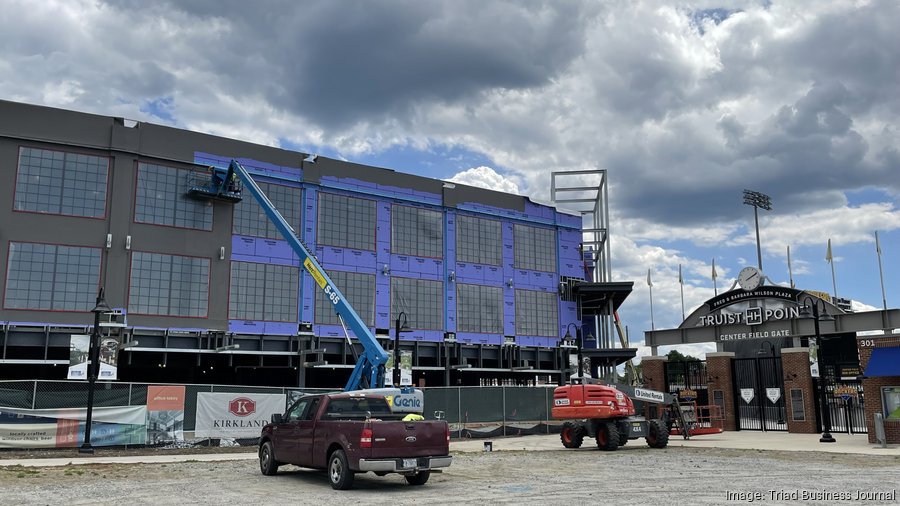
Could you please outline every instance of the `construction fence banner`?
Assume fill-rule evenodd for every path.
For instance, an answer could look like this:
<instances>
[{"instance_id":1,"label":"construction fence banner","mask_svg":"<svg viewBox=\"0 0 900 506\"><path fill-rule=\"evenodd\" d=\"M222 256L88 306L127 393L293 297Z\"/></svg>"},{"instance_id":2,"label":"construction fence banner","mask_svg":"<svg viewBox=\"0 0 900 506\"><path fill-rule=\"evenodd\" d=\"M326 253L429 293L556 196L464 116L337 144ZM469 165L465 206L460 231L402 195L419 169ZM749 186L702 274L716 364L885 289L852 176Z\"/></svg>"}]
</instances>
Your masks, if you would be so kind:
<instances>
[{"instance_id":1,"label":"construction fence banner","mask_svg":"<svg viewBox=\"0 0 900 506\"><path fill-rule=\"evenodd\" d=\"M82 445L85 430L86 408L30 409L0 407L0 448L52 448L75 447ZM92 446L113 446L146 444L146 406L116 406L114 407L94 407L92 415L91 442Z\"/></svg>"},{"instance_id":2,"label":"construction fence banner","mask_svg":"<svg viewBox=\"0 0 900 506\"><path fill-rule=\"evenodd\" d=\"M269 423L273 414L285 412L286 395L282 394L234 393L217 393L197 392L197 403L195 437L222 438L255 438L260 436L262 427Z\"/></svg>"},{"instance_id":3,"label":"construction fence banner","mask_svg":"<svg viewBox=\"0 0 900 506\"><path fill-rule=\"evenodd\" d=\"M184 440L183 432L185 409L185 395L186 387L182 385L147 385L147 444L157 444Z\"/></svg>"}]
</instances>

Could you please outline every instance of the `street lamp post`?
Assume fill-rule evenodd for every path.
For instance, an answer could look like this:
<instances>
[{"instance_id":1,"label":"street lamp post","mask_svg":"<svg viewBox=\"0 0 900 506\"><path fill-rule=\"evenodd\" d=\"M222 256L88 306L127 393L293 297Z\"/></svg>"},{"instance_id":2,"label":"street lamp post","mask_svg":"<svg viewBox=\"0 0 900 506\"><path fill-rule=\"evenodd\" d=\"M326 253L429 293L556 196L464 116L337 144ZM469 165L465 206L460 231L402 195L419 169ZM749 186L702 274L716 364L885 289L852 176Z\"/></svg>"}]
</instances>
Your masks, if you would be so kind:
<instances>
[{"instance_id":1,"label":"street lamp post","mask_svg":"<svg viewBox=\"0 0 900 506\"><path fill-rule=\"evenodd\" d=\"M820 332L819 321L833 321L834 317L828 314L824 300L810 296L806 296L802 302L801 317L807 318L812 317L814 322L814 331L819 349L819 359L822 363L821 371L819 377L820 403L822 407L823 419L823 433L819 441L825 443L832 443L836 441L830 432L831 428L831 422L830 411L827 401L825 382L826 380L824 362L821 352L823 339ZM820 317L819 306L820 302L822 305L822 313Z\"/></svg>"},{"instance_id":2,"label":"street lamp post","mask_svg":"<svg viewBox=\"0 0 900 506\"><path fill-rule=\"evenodd\" d=\"M767 195L755 191L747 190L743 190L743 203L754 207L754 212L756 235L757 242L758 264L759 269L762 270L762 262L758 216L758 209L761 208L770 211L772 210L771 203L771 198Z\"/></svg>"},{"instance_id":3,"label":"street lamp post","mask_svg":"<svg viewBox=\"0 0 900 506\"><path fill-rule=\"evenodd\" d=\"M99 340L100 336L99 327L101 314L109 312L110 308L105 301L103 294L103 289L101 288L97 297L95 307L91 310L94 314L94 324L89 344L88 385L88 395L85 428L83 443L77 452L87 454L93 454L94 452L90 439L91 439L92 418L95 383L99 375L100 368L99 363L100 345Z\"/></svg>"},{"instance_id":4,"label":"street lamp post","mask_svg":"<svg viewBox=\"0 0 900 506\"><path fill-rule=\"evenodd\" d=\"M583 374L583 365L582 346L581 329L574 323L569 323L566 328L566 332L563 338L564 342L571 346L572 338L569 328L574 326L576 335L575 340L575 346L577 350L578 372L578 379L582 378Z\"/></svg>"},{"instance_id":5,"label":"street lamp post","mask_svg":"<svg viewBox=\"0 0 900 506\"><path fill-rule=\"evenodd\" d=\"M396 387L400 387L401 374L400 363L400 334L403 332L407 332L410 330L407 324L407 315L401 311L398 315L395 324L395 335L394 350L393 385Z\"/></svg>"}]
</instances>

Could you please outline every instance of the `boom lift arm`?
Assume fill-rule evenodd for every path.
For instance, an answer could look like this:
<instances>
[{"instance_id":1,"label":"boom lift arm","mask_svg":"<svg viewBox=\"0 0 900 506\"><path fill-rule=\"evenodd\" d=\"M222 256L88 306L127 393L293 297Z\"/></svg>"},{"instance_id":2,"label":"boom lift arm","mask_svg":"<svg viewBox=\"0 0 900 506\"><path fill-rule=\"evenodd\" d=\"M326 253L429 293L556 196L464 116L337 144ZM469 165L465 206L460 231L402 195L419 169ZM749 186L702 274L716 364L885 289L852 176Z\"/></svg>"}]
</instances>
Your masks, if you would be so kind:
<instances>
[{"instance_id":1,"label":"boom lift arm","mask_svg":"<svg viewBox=\"0 0 900 506\"><path fill-rule=\"evenodd\" d=\"M296 233L242 165L235 160L231 160L228 169L213 167L209 185L202 187L192 187L190 192L195 196L231 201L239 200L239 196L235 200L235 193L241 191L234 186L235 177L244 183L244 189L250 192L280 233L300 259L303 265L332 304L345 332L347 326L353 332L364 348L364 352L360 356L344 389L346 391L362 389L364 379L368 380L368 388L383 388L385 384L385 365L388 359L386 352L314 256L300 240Z\"/></svg>"}]
</instances>

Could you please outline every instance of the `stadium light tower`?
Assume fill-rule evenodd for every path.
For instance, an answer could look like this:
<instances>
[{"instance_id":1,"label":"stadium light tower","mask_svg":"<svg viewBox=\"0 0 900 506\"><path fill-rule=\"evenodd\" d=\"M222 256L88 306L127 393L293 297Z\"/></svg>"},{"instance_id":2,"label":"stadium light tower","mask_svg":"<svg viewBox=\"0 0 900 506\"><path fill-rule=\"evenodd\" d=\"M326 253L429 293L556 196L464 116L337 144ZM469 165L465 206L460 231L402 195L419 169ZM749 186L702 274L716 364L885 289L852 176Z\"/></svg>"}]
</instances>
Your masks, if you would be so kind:
<instances>
[{"instance_id":1,"label":"stadium light tower","mask_svg":"<svg viewBox=\"0 0 900 506\"><path fill-rule=\"evenodd\" d=\"M758 209L761 208L768 211L772 210L770 197L762 193L745 189L743 192L743 203L754 207L754 213L757 244L758 262L758 266L761 272L762 270L762 261L759 230L758 213Z\"/></svg>"}]
</instances>

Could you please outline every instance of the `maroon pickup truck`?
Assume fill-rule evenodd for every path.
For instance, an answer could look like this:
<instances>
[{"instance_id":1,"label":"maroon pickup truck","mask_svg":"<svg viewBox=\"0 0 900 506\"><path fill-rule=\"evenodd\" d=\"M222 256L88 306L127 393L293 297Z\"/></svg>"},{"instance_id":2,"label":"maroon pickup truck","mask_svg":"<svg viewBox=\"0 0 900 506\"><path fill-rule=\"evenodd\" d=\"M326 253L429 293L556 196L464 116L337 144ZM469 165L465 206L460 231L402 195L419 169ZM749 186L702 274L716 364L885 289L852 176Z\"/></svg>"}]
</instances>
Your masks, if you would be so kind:
<instances>
[{"instance_id":1,"label":"maroon pickup truck","mask_svg":"<svg viewBox=\"0 0 900 506\"><path fill-rule=\"evenodd\" d=\"M424 485L433 470L449 466L453 460L449 453L449 425L444 421L402 421L403 414L393 414L385 396L358 392L303 396L293 403L284 415L274 414L271 422L262 429L259 445L259 460L261 472L266 475L274 475L282 464L327 470L331 485L335 489L344 490L352 487L355 473L371 471L380 476L390 473L403 474L410 485Z\"/></svg>"}]
</instances>

